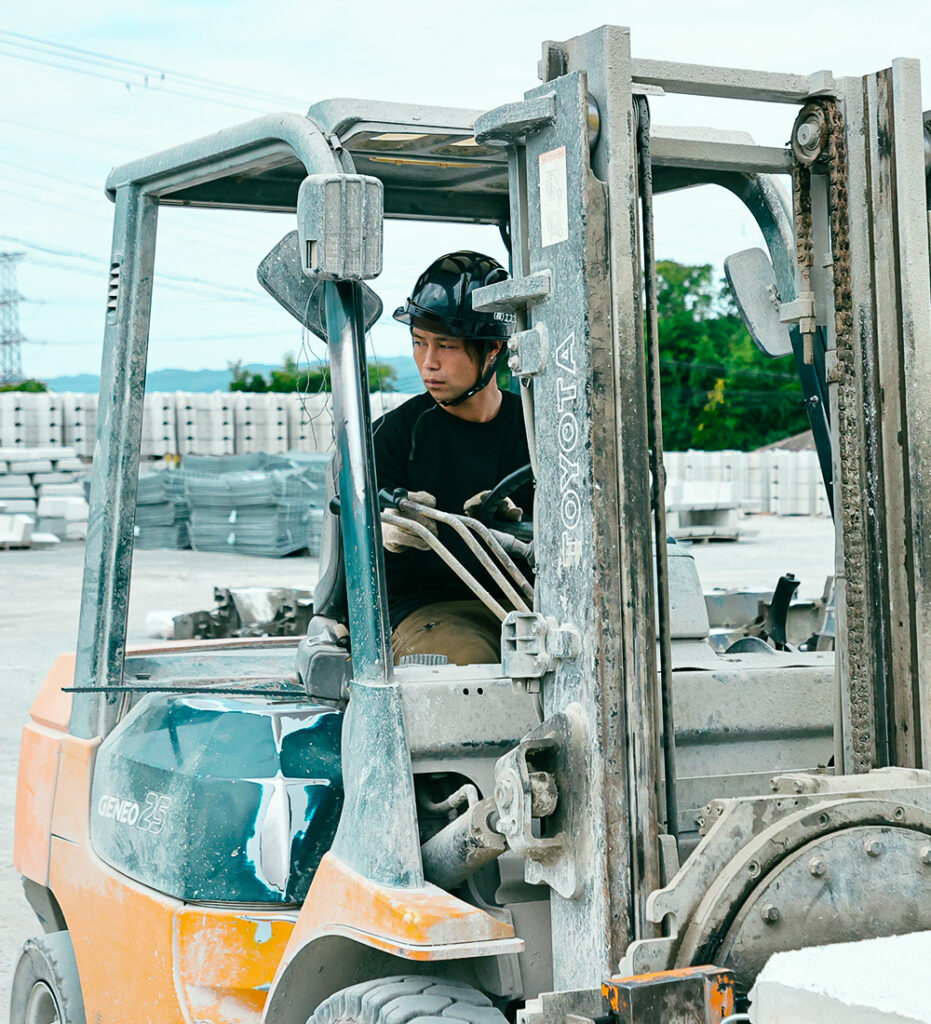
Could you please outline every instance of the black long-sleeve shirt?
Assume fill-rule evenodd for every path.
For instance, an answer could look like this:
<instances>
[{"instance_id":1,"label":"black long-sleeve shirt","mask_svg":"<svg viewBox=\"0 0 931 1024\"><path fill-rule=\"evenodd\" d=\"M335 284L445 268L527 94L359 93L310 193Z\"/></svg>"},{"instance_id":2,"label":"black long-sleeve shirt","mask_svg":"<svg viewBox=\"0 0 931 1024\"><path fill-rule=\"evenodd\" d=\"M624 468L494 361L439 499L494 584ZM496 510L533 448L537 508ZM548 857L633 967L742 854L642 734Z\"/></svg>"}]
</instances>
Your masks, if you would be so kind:
<instances>
[{"instance_id":1,"label":"black long-sleeve shirt","mask_svg":"<svg viewBox=\"0 0 931 1024\"><path fill-rule=\"evenodd\" d=\"M376 471L379 489L429 492L436 498L438 510L462 514L464 502L478 493L495 487L503 478L530 462L520 400L516 395L504 391L501 408L493 420L481 424L459 418L438 405L428 393L416 396L379 419L373 426ZM385 552L389 613L393 629L410 613L429 603L473 598L474 594L434 552L409 548L400 554ZM439 538L476 578L501 600L500 592L461 539L449 527L439 525ZM533 486L527 484L511 497L524 510L524 519L532 518Z\"/></svg>"}]
</instances>

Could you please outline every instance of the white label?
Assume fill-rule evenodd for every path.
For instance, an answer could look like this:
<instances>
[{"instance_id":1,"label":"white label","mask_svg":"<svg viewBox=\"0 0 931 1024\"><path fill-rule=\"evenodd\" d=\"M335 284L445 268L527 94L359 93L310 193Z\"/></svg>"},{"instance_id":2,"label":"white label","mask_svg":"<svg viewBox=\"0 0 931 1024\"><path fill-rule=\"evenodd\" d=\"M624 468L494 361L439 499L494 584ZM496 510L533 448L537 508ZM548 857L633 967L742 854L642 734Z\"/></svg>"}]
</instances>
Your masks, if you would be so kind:
<instances>
[{"instance_id":1,"label":"white label","mask_svg":"<svg viewBox=\"0 0 931 1024\"><path fill-rule=\"evenodd\" d=\"M563 146L539 156L541 231L541 246L545 247L567 240L569 236L567 194L566 148Z\"/></svg>"}]
</instances>

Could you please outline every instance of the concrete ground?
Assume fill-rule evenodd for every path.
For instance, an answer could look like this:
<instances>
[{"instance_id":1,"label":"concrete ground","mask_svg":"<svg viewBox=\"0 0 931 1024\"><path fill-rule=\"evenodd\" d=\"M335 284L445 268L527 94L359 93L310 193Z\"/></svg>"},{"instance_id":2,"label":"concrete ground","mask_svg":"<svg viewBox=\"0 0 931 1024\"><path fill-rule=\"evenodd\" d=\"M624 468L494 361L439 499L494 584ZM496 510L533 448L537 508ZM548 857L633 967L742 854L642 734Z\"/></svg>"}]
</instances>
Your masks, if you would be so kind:
<instances>
[{"instance_id":1,"label":"concrete ground","mask_svg":"<svg viewBox=\"0 0 931 1024\"><path fill-rule=\"evenodd\" d=\"M22 941L40 929L22 894L20 880L12 865L12 827L20 728L27 719L30 703L57 655L75 648L84 552L83 544L69 543L44 551L0 551L0 691L7 709L0 719L0 907L0 1006L5 1001ZM187 551L141 551L136 553L129 616L129 643L145 642L145 616L153 610L188 611L212 607L212 586L312 586L317 576L316 558L265 559ZM819 596L833 563L833 525L826 519L756 517L746 520L747 537L735 543L716 542L691 546L705 589L735 587L756 590L772 589L780 573L791 571L802 579L800 596Z\"/></svg>"}]
</instances>

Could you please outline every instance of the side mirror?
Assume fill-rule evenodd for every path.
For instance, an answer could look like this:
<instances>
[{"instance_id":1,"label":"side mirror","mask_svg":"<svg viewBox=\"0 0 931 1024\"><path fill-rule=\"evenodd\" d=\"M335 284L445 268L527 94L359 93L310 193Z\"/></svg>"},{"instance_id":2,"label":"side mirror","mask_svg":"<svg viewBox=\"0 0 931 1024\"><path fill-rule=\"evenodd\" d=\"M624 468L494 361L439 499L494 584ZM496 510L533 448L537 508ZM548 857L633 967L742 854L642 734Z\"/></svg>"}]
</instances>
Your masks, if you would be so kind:
<instances>
[{"instance_id":1,"label":"side mirror","mask_svg":"<svg viewBox=\"0 0 931 1024\"><path fill-rule=\"evenodd\" d=\"M320 279L306 276L303 272L298 234L296 230L283 237L260 263L257 270L257 278L262 287L286 310L316 336L327 342L325 315L324 282ZM367 284L359 283L363 293L363 314L367 332L381 315L383 307L381 299Z\"/></svg>"},{"instance_id":2,"label":"side mirror","mask_svg":"<svg viewBox=\"0 0 931 1024\"><path fill-rule=\"evenodd\" d=\"M785 323L780 322L780 299L773 267L768 255L761 248L752 248L728 256L724 262L725 275L732 291L741 316L754 342L761 351L773 358L791 354L792 346L789 331Z\"/></svg>"}]
</instances>

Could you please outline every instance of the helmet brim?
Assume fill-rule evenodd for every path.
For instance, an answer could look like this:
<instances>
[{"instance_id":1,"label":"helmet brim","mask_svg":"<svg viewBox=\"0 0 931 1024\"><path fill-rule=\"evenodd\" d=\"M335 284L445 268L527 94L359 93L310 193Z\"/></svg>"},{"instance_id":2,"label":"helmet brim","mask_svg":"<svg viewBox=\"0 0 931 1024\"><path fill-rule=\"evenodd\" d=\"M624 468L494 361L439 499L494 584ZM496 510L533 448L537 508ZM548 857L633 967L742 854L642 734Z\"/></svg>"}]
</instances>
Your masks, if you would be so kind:
<instances>
[{"instance_id":1,"label":"helmet brim","mask_svg":"<svg viewBox=\"0 0 931 1024\"><path fill-rule=\"evenodd\" d=\"M512 334L512 325L506 321L490 320L486 318L462 318L440 317L435 312L408 299L404 306L398 307L392 315L395 320L411 327L422 325L425 330L437 329L435 333L443 333L452 337L469 338L484 340L506 340Z\"/></svg>"}]
</instances>

